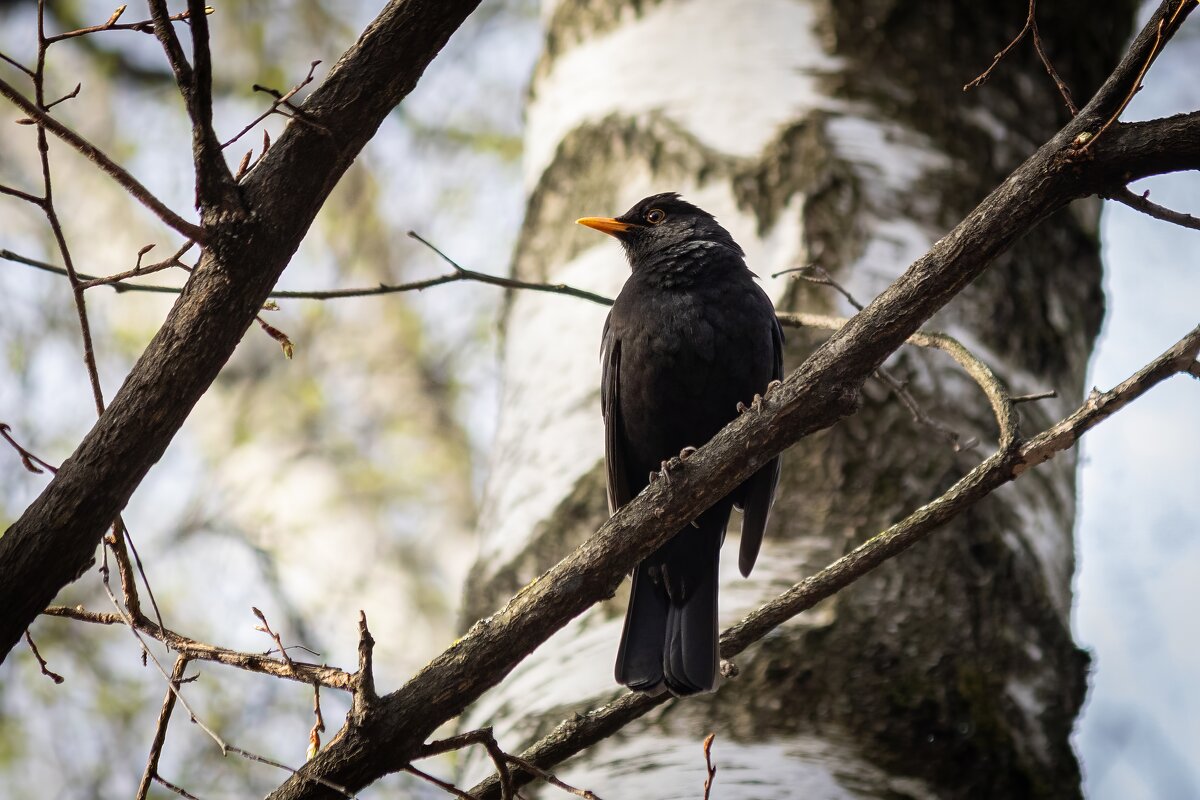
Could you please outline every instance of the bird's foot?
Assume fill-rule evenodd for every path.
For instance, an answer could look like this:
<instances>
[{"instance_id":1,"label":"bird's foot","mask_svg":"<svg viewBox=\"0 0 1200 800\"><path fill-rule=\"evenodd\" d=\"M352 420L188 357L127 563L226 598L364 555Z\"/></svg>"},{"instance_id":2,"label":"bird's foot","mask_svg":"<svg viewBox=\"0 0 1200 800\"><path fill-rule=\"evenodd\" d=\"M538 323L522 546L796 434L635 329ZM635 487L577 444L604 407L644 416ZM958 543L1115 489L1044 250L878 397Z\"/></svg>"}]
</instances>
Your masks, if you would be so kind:
<instances>
[{"instance_id":1,"label":"bird's foot","mask_svg":"<svg viewBox=\"0 0 1200 800\"><path fill-rule=\"evenodd\" d=\"M780 380L772 380L767 386L763 396L765 397L769 397L771 393L783 385L783 382Z\"/></svg>"},{"instance_id":2,"label":"bird's foot","mask_svg":"<svg viewBox=\"0 0 1200 800\"><path fill-rule=\"evenodd\" d=\"M749 408L744 402L738 401L736 407L738 415L744 414Z\"/></svg>"},{"instance_id":3,"label":"bird's foot","mask_svg":"<svg viewBox=\"0 0 1200 800\"><path fill-rule=\"evenodd\" d=\"M757 412L761 411L763 400L763 395L758 394L756 393L753 397L750 407L753 411Z\"/></svg>"},{"instance_id":4,"label":"bird's foot","mask_svg":"<svg viewBox=\"0 0 1200 800\"><path fill-rule=\"evenodd\" d=\"M692 455L697 452L697 448L688 445L681 450L678 457L681 462L685 462Z\"/></svg>"},{"instance_id":5,"label":"bird's foot","mask_svg":"<svg viewBox=\"0 0 1200 800\"><path fill-rule=\"evenodd\" d=\"M671 467L671 459L660 461L660 472L657 473L651 472L651 481L656 480L656 477L661 477L669 487L671 483L670 471Z\"/></svg>"}]
</instances>

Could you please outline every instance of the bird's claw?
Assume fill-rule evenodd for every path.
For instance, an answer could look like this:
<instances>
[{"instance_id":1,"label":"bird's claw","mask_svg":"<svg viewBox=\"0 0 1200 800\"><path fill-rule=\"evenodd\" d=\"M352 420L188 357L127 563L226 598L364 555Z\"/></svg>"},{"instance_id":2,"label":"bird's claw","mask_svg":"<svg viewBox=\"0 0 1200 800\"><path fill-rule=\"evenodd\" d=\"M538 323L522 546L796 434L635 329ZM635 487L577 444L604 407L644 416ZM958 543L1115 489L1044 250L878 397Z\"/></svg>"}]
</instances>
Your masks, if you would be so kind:
<instances>
[{"instance_id":1,"label":"bird's claw","mask_svg":"<svg viewBox=\"0 0 1200 800\"><path fill-rule=\"evenodd\" d=\"M670 459L661 461L660 466L660 475L668 486L671 484L670 473Z\"/></svg>"},{"instance_id":2,"label":"bird's claw","mask_svg":"<svg viewBox=\"0 0 1200 800\"><path fill-rule=\"evenodd\" d=\"M763 395L757 394L757 392L754 396L750 405L750 408L756 412L760 411L762 406L763 400Z\"/></svg>"},{"instance_id":3,"label":"bird's claw","mask_svg":"<svg viewBox=\"0 0 1200 800\"><path fill-rule=\"evenodd\" d=\"M772 380L767 386L763 396L768 398L772 392L782 386L783 382L780 380Z\"/></svg>"},{"instance_id":4,"label":"bird's claw","mask_svg":"<svg viewBox=\"0 0 1200 800\"><path fill-rule=\"evenodd\" d=\"M688 445L681 450L678 457L680 462L684 462L692 455L697 452L697 448Z\"/></svg>"},{"instance_id":5,"label":"bird's claw","mask_svg":"<svg viewBox=\"0 0 1200 800\"><path fill-rule=\"evenodd\" d=\"M737 402L736 408L739 415L743 414L748 410L748 406L744 403L740 401Z\"/></svg>"}]
</instances>

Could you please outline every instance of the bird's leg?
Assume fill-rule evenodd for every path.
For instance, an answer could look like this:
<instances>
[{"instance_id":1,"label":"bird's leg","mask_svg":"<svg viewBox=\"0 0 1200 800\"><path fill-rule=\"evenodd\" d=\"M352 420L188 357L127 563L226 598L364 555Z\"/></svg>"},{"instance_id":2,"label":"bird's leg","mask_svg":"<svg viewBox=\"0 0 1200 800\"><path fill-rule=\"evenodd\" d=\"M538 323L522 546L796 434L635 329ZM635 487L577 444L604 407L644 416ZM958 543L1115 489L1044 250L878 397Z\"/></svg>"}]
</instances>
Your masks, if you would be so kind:
<instances>
[{"instance_id":1,"label":"bird's leg","mask_svg":"<svg viewBox=\"0 0 1200 800\"><path fill-rule=\"evenodd\" d=\"M659 473L669 487L671 483L670 476L670 459L660 461L660 473ZM656 473L652 473L653 476Z\"/></svg>"},{"instance_id":2,"label":"bird's leg","mask_svg":"<svg viewBox=\"0 0 1200 800\"><path fill-rule=\"evenodd\" d=\"M760 411L762 406L763 399L763 395L756 393L753 397L750 408L756 412Z\"/></svg>"}]
</instances>

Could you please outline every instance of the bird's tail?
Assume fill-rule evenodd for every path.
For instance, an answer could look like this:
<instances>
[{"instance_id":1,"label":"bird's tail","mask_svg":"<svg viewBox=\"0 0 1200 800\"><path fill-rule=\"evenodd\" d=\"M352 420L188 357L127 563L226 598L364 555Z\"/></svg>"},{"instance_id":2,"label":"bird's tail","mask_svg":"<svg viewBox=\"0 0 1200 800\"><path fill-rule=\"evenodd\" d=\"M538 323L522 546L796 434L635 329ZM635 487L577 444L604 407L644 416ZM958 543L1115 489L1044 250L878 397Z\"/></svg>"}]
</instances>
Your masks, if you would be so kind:
<instances>
[{"instance_id":1,"label":"bird's tail","mask_svg":"<svg viewBox=\"0 0 1200 800\"><path fill-rule=\"evenodd\" d=\"M636 691L656 692L666 688L676 695L687 695L716 689L719 664L717 618L717 600L719 551L730 508L726 506L708 510L697 522L699 528L689 526L670 540L658 551L639 565L635 573L616 668L616 680Z\"/></svg>"},{"instance_id":2,"label":"bird's tail","mask_svg":"<svg viewBox=\"0 0 1200 800\"><path fill-rule=\"evenodd\" d=\"M663 645L666 636L669 601L657 573L657 568L652 572L651 560L647 559L638 564L633 576L632 587L616 663L615 676L617 681L633 690L654 693L661 691L664 682Z\"/></svg>"}]
</instances>

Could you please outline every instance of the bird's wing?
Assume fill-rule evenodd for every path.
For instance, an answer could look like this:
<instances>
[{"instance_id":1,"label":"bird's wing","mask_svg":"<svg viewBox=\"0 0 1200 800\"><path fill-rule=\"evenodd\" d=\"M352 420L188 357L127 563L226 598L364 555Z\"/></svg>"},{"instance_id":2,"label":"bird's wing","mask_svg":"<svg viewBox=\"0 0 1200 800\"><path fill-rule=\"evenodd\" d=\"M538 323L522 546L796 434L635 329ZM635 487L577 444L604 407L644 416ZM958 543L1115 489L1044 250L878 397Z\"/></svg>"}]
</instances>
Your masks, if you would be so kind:
<instances>
[{"instance_id":1,"label":"bird's wing","mask_svg":"<svg viewBox=\"0 0 1200 800\"><path fill-rule=\"evenodd\" d=\"M620 405L619 401L621 344L612 329L611 319L606 319L602 342L601 362L602 366L601 389L601 401L605 430L605 456L608 500L610 513L628 502L632 497L627 476L624 447L621 437Z\"/></svg>"},{"instance_id":2,"label":"bird's wing","mask_svg":"<svg viewBox=\"0 0 1200 800\"><path fill-rule=\"evenodd\" d=\"M780 474L780 457L775 457L742 484L741 501L743 516L739 560L739 569L743 576L748 576L757 558L769 516ZM772 336L774 346L772 380L783 380L783 349L784 341L782 328L777 318L772 314L773 329Z\"/></svg>"}]
</instances>

